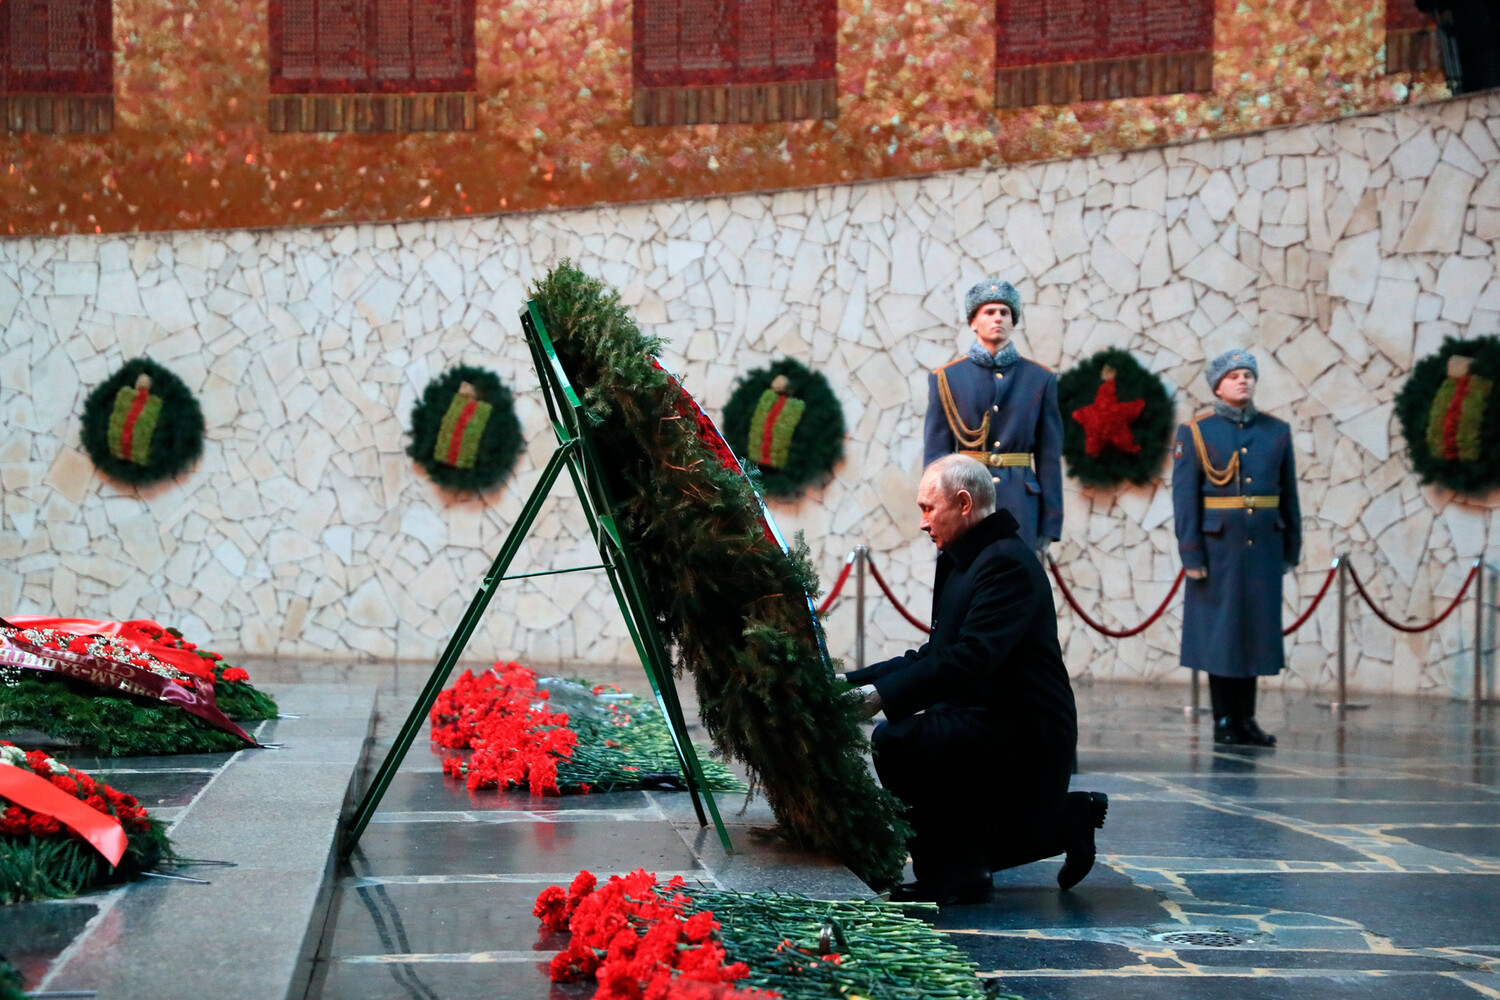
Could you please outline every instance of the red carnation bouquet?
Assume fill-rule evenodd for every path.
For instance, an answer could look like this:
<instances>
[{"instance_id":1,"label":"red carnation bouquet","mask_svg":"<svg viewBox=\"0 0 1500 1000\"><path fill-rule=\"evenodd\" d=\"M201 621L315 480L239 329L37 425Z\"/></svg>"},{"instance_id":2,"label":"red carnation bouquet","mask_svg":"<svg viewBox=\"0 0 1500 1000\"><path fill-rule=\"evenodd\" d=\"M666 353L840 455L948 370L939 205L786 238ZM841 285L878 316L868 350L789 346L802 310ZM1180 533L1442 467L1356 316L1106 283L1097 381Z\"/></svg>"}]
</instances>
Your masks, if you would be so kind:
<instances>
[{"instance_id":1,"label":"red carnation bouquet","mask_svg":"<svg viewBox=\"0 0 1500 1000\"><path fill-rule=\"evenodd\" d=\"M547 711L548 692L537 690L535 673L511 661L477 676L467 670L457 678L453 687L441 691L430 714L433 742L444 748L472 750L468 760L454 756L443 761L444 775L463 779L470 790L493 788L529 788L533 795L560 795L557 773L559 760L569 757L577 743L577 735L568 727L569 715ZM576 790L589 791L587 784Z\"/></svg>"},{"instance_id":2,"label":"red carnation bouquet","mask_svg":"<svg viewBox=\"0 0 1500 1000\"><path fill-rule=\"evenodd\" d=\"M661 886L654 875L638 869L626 876L613 876L601 887L590 872L581 871L567 891L553 885L539 894L533 911L545 930L572 932L568 947L553 958L549 971L554 982L595 981L598 985L593 1000L769 1000L781 994L761 990L736 988L734 983L750 974L744 962L725 963L725 949L718 935L720 925L710 910L687 914L691 900L679 891L686 884L680 875Z\"/></svg>"},{"instance_id":3,"label":"red carnation bouquet","mask_svg":"<svg viewBox=\"0 0 1500 1000\"><path fill-rule=\"evenodd\" d=\"M25 751L11 743L0 741L0 904L40 898L64 898L101 883L119 879L174 857L163 824L151 818L136 799L37 750Z\"/></svg>"}]
</instances>

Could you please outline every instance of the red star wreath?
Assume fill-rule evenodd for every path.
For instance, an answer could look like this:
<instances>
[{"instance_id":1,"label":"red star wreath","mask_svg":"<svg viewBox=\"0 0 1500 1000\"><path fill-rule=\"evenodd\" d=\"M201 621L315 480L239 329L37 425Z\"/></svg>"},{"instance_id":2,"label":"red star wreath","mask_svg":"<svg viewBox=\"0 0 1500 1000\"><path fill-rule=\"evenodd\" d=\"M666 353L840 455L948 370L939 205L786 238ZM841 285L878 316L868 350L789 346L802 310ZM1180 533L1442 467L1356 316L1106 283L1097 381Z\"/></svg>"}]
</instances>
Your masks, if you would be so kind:
<instances>
[{"instance_id":1,"label":"red star wreath","mask_svg":"<svg viewBox=\"0 0 1500 1000\"><path fill-rule=\"evenodd\" d=\"M1115 370L1106 366L1101 373L1102 380L1092 403L1074 410L1071 415L1085 430L1085 451L1089 456L1098 457L1108 448L1115 448L1128 454L1137 454L1141 445L1133 439L1132 426L1145 407L1145 399L1139 399L1122 402L1118 400Z\"/></svg>"},{"instance_id":2,"label":"red star wreath","mask_svg":"<svg viewBox=\"0 0 1500 1000\"><path fill-rule=\"evenodd\" d=\"M1174 407L1160 379L1142 366L1129 352L1118 348L1099 351L1059 377L1058 388L1059 411L1065 415L1063 452L1070 474L1087 486L1111 487L1127 481L1143 486L1158 478L1175 423Z\"/></svg>"}]
</instances>

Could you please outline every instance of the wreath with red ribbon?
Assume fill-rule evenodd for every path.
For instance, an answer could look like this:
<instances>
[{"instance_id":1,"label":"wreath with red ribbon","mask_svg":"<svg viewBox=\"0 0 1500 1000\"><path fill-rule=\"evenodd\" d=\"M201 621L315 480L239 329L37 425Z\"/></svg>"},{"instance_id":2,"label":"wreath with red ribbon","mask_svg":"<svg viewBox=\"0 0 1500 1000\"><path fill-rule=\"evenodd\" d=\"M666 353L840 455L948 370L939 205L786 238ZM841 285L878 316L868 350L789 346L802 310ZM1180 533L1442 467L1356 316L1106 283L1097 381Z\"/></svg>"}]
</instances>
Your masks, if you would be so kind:
<instances>
[{"instance_id":1,"label":"wreath with red ribbon","mask_svg":"<svg viewBox=\"0 0 1500 1000\"><path fill-rule=\"evenodd\" d=\"M134 798L37 750L26 751L6 741L0 741L0 905L30 899L69 897L92 886L149 868L173 855L163 824L151 818Z\"/></svg>"},{"instance_id":2,"label":"wreath with red ribbon","mask_svg":"<svg viewBox=\"0 0 1500 1000\"><path fill-rule=\"evenodd\" d=\"M1124 350L1109 349L1096 353L1059 377L1058 401L1064 424L1064 453L1070 474L1087 485L1114 486L1126 481L1144 485L1157 477L1168 449L1174 422L1174 408L1160 381Z\"/></svg>"},{"instance_id":3,"label":"wreath with red ribbon","mask_svg":"<svg viewBox=\"0 0 1500 1000\"><path fill-rule=\"evenodd\" d=\"M1500 380L1500 338L1490 336L1470 339L1446 339L1438 352L1419 361L1396 397L1395 407L1413 466L1423 482L1436 482L1463 494L1485 493L1500 484L1500 406L1493 389Z\"/></svg>"},{"instance_id":4,"label":"wreath with red ribbon","mask_svg":"<svg viewBox=\"0 0 1500 1000\"><path fill-rule=\"evenodd\" d=\"M494 372L471 366L457 366L429 383L411 413L412 440L407 453L441 487L454 490L482 492L498 486L512 470L522 445L521 428L515 413L511 392Z\"/></svg>"},{"instance_id":5,"label":"wreath with red ribbon","mask_svg":"<svg viewBox=\"0 0 1500 1000\"><path fill-rule=\"evenodd\" d=\"M724 410L724 435L744 462L759 473L758 486L766 496L794 500L809 487L825 479L842 458L845 424L842 409L826 378L792 359L783 359L744 375L734 388Z\"/></svg>"},{"instance_id":6,"label":"wreath with red ribbon","mask_svg":"<svg viewBox=\"0 0 1500 1000\"><path fill-rule=\"evenodd\" d=\"M202 454L205 424L199 403L183 382L170 371L144 357L130 360L86 398L82 418L82 444L97 468L110 477L133 484L148 484L177 475L193 464Z\"/></svg>"}]
</instances>

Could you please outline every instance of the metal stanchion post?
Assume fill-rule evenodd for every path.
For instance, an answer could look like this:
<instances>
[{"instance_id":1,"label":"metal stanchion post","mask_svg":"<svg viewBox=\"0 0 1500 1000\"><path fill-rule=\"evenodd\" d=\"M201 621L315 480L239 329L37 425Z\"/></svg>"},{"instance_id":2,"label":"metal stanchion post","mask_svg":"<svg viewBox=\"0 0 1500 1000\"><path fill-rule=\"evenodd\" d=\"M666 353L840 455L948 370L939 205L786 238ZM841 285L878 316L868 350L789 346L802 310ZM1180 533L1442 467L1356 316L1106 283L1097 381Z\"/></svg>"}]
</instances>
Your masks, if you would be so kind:
<instances>
[{"instance_id":1,"label":"metal stanchion post","mask_svg":"<svg viewBox=\"0 0 1500 1000\"><path fill-rule=\"evenodd\" d=\"M1485 606L1485 568L1481 557L1477 562L1477 571L1475 575L1475 590L1476 596L1474 626L1473 677L1473 699L1476 706L1483 701L1483 678L1484 674L1483 663L1483 625Z\"/></svg>"},{"instance_id":2,"label":"metal stanchion post","mask_svg":"<svg viewBox=\"0 0 1500 1000\"><path fill-rule=\"evenodd\" d=\"M1352 704L1347 701L1347 612L1348 598L1346 557L1338 557L1338 602L1337 687L1337 700L1326 703L1319 703L1319 707L1326 707L1336 714L1341 714L1345 711L1368 708L1368 704Z\"/></svg>"},{"instance_id":3,"label":"metal stanchion post","mask_svg":"<svg viewBox=\"0 0 1500 1000\"><path fill-rule=\"evenodd\" d=\"M866 572L868 560L868 548L862 544L856 547L856 626L855 657L857 669L862 669L866 666L865 653L866 591Z\"/></svg>"},{"instance_id":4,"label":"metal stanchion post","mask_svg":"<svg viewBox=\"0 0 1500 1000\"><path fill-rule=\"evenodd\" d=\"M1201 705L1201 671L1193 667L1190 671L1191 678L1190 683L1190 700L1189 704L1181 708L1181 713L1192 719L1211 710Z\"/></svg>"}]
</instances>

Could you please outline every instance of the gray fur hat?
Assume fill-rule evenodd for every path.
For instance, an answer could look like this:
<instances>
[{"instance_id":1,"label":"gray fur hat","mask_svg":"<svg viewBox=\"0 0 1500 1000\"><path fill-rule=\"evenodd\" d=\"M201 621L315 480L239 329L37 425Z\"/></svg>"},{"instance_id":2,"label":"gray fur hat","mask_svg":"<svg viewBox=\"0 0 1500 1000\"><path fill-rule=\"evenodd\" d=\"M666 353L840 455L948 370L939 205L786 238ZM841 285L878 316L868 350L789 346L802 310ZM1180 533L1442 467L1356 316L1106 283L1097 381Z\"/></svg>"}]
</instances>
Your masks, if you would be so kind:
<instances>
[{"instance_id":1,"label":"gray fur hat","mask_svg":"<svg viewBox=\"0 0 1500 1000\"><path fill-rule=\"evenodd\" d=\"M1020 296L1015 287L1008 282L997 277L983 280L970 287L965 297L966 316L968 321L972 321L975 315L983 305L993 303L1006 303L1010 308L1014 324L1021 321L1021 305Z\"/></svg>"},{"instance_id":2,"label":"gray fur hat","mask_svg":"<svg viewBox=\"0 0 1500 1000\"><path fill-rule=\"evenodd\" d=\"M1230 372L1237 369L1248 369L1258 380L1258 364L1255 356L1247 350L1236 348L1224 352L1211 360L1206 369L1205 376L1212 390L1216 390L1219 381Z\"/></svg>"}]
</instances>

